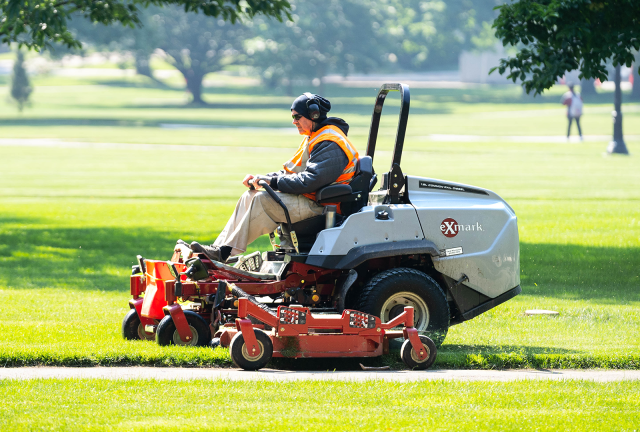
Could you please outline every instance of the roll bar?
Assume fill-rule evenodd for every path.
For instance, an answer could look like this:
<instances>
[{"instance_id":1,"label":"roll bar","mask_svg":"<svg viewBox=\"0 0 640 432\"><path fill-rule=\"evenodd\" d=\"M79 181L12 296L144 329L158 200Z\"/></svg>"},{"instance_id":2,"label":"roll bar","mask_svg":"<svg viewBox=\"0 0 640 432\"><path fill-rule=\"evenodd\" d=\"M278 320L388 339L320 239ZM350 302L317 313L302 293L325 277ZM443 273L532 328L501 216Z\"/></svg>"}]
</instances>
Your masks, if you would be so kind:
<instances>
[{"instance_id":1,"label":"roll bar","mask_svg":"<svg viewBox=\"0 0 640 432\"><path fill-rule=\"evenodd\" d=\"M400 165L409 113L410 103L410 93L408 85L400 83L388 83L382 85L381 89L379 90L373 112L368 141L366 154L373 159L376 145L378 132L382 110L385 99L390 91L400 91L401 103L398 127L391 166L391 170L395 164Z\"/></svg>"},{"instance_id":2,"label":"roll bar","mask_svg":"<svg viewBox=\"0 0 640 432\"><path fill-rule=\"evenodd\" d=\"M404 186L406 181L400 166L409 112L410 102L410 95L409 88L406 84L398 83L388 83L382 85L381 89L379 90L373 112L366 154L373 160L382 110L385 99L390 91L400 91L401 103L398 126L391 165L389 172L386 177L382 187L387 189L388 193L384 203L397 204L401 202L400 192Z\"/></svg>"}]
</instances>

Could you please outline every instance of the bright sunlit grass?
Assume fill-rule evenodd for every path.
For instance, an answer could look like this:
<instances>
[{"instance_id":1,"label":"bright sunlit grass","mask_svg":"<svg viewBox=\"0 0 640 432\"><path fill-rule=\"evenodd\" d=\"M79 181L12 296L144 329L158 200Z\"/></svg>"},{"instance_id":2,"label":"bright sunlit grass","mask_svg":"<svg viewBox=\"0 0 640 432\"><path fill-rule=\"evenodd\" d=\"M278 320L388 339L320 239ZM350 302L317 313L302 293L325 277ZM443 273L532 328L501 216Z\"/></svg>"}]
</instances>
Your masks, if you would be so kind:
<instances>
[{"instance_id":1,"label":"bright sunlit grass","mask_svg":"<svg viewBox=\"0 0 640 432\"><path fill-rule=\"evenodd\" d=\"M329 431L360 430L376 431L399 430L559 430L567 431L600 430L633 430L637 428L640 414L640 388L636 382L597 383L585 381L452 382L389 383L380 381L358 382L240 382L218 381L191 382L84 380L48 380L6 381L0 382L3 400L0 410L0 429L14 431L33 430L35 424L42 429L127 431L134 430L234 430L245 431L318 430Z\"/></svg>"}]
</instances>

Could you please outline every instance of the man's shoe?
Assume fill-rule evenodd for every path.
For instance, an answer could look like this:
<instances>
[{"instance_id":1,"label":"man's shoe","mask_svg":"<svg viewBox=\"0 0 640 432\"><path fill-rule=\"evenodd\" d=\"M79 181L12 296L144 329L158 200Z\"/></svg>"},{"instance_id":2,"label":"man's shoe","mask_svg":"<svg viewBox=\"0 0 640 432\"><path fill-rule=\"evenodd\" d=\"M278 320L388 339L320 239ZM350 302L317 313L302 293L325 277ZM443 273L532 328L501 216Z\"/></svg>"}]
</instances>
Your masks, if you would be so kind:
<instances>
[{"instance_id":1,"label":"man's shoe","mask_svg":"<svg viewBox=\"0 0 640 432\"><path fill-rule=\"evenodd\" d=\"M202 253L206 256L211 260L224 263L226 260L222 259L220 247L211 245L212 246L202 245L195 241L190 244L191 251L198 253Z\"/></svg>"}]
</instances>

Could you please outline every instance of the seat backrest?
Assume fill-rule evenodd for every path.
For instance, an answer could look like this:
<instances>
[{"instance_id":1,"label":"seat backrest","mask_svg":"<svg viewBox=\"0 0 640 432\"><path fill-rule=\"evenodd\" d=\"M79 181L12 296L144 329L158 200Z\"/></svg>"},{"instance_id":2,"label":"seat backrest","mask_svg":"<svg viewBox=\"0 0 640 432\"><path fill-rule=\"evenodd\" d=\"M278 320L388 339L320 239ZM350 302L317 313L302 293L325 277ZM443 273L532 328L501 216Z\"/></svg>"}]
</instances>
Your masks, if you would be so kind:
<instances>
[{"instance_id":1,"label":"seat backrest","mask_svg":"<svg viewBox=\"0 0 640 432\"><path fill-rule=\"evenodd\" d=\"M351 186L353 193L357 193L361 196L352 202L345 202L341 204L341 211L344 216L348 216L358 211L368 203L368 198L370 183L374 172L372 162L372 158L369 156L364 156L358 159L355 176L349 184Z\"/></svg>"}]
</instances>

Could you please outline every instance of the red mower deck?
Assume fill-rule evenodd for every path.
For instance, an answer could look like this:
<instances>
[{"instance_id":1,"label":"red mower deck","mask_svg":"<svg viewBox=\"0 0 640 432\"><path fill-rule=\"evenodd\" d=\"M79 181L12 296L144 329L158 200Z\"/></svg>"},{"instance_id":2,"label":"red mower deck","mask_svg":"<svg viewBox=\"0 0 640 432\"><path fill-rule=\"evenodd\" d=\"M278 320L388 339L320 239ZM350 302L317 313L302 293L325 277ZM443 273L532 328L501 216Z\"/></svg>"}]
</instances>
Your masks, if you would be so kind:
<instances>
[{"instance_id":1,"label":"red mower deck","mask_svg":"<svg viewBox=\"0 0 640 432\"><path fill-rule=\"evenodd\" d=\"M237 366L247 370L255 370L264 367L272 357L305 358L332 357L376 357L388 352L388 339L404 337L405 341L401 350L402 359L409 368L426 369L432 365L436 357L436 346L427 336L419 336L417 331L413 326L413 307L406 307L403 312L391 321L383 324L378 317L347 309L341 314L312 315L308 308L279 306L276 314L270 313L259 307L246 298L239 298L238 317L235 323L226 325L216 333L222 346L229 347L232 360ZM260 325L252 324L250 316L266 324ZM404 326L403 331L391 331L393 327ZM266 325L271 328L267 332Z\"/></svg>"}]
</instances>

